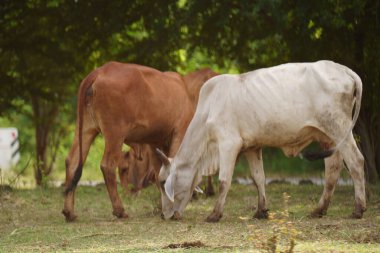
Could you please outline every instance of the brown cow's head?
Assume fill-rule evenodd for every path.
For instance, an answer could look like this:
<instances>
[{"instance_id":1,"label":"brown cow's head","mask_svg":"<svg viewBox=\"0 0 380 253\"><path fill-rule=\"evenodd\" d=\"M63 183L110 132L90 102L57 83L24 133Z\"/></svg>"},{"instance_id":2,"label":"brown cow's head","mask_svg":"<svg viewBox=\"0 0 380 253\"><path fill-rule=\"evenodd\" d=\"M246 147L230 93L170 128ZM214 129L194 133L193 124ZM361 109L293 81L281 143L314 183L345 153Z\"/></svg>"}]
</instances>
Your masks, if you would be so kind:
<instances>
[{"instance_id":1,"label":"brown cow's head","mask_svg":"<svg viewBox=\"0 0 380 253\"><path fill-rule=\"evenodd\" d=\"M119 163L119 175L122 186L128 194L130 186L128 185L133 184L132 192L137 192L148 185L150 181L154 180L154 175L151 174L155 172L155 168L150 168L149 164L152 164L151 157L147 153L146 147L141 144L132 144L129 151L124 153Z\"/></svg>"}]
</instances>

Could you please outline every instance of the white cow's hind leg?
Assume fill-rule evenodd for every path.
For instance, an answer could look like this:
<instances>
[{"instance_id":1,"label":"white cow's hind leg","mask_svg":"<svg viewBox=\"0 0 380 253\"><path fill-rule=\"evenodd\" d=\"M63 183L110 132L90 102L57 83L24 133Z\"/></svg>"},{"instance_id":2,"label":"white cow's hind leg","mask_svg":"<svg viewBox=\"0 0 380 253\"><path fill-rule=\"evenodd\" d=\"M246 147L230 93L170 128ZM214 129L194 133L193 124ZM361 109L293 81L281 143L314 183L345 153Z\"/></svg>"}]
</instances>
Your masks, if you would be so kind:
<instances>
[{"instance_id":1,"label":"white cow's hind leg","mask_svg":"<svg viewBox=\"0 0 380 253\"><path fill-rule=\"evenodd\" d=\"M219 189L219 196L214 208L213 212L207 217L206 222L218 222L222 216L226 197L231 184L233 172L237 156L240 151L242 144L241 140L235 140L224 138L222 143L219 144L219 153L220 165L219 178L220 182Z\"/></svg>"},{"instance_id":2,"label":"white cow's hind leg","mask_svg":"<svg viewBox=\"0 0 380 253\"><path fill-rule=\"evenodd\" d=\"M258 149L260 150L249 150L244 153L248 161L250 168L251 174L255 184L258 191L258 207L254 217L259 219L268 218L268 210L266 207L265 183L265 175L263 167L262 150L263 149Z\"/></svg>"},{"instance_id":3,"label":"white cow's hind leg","mask_svg":"<svg viewBox=\"0 0 380 253\"><path fill-rule=\"evenodd\" d=\"M331 156L325 159L325 183L323 193L320 199L317 207L310 215L310 217L321 217L326 214L330 201L332 196L343 165L343 160L341 155L338 151Z\"/></svg>"},{"instance_id":4,"label":"white cow's hind leg","mask_svg":"<svg viewBox=\"0 0 380 253\"><path fill-rule=\"evenodd\" d=\"M364 159L355 142L352 132L347 139L347 140L341 149L341 153L349 171L352 178L354 184L355 194L355 207L354 211L352 215L353 218L362 218L364 210L365 212L366 210L365 185L364 172Z\"/></svg>"}]
</instances>

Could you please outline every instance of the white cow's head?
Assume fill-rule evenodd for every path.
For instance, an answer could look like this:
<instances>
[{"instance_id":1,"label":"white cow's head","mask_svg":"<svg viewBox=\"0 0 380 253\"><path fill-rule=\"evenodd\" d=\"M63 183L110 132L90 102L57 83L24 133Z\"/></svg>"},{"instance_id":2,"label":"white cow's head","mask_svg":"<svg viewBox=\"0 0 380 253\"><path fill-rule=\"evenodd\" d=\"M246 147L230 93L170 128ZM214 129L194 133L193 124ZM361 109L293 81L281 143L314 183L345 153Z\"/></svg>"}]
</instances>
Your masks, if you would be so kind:
<instances>
[{"instance_id":1,"label":"white cow's head","mask_svg":"<svg viewBox=\"0 0 380 253\"><path fill-rule=\"evenodd\" d=\"M164 153L157 149L157 153L162 161L163 164L160 170L158 178L160 185L161 196L162 206L162 212L163 218L168 219L173 218L178 219L181 217L182 213L192 196L193 191L200 181L201 175L199 179L198 177L191 168L186 168L186 166L183 166L179 169L176 163L170 158L166 157Z\"/></svg>"}]
</instances>

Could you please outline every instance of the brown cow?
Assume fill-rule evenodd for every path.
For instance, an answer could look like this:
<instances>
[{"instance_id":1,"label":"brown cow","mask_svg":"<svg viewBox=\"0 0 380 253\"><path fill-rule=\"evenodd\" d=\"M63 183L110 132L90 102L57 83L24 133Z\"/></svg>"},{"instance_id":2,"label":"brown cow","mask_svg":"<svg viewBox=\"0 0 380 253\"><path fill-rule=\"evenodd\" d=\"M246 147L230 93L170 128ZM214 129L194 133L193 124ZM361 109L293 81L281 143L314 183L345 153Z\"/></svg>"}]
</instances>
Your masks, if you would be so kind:
<instances>
[{"instance_id":1,"label":"brown cow","mask_svg":"<svg viewBox=\"0 0 380 253\"><path fill-rule=\"evenodd\" d=\"M118 165L119 171L119 176L121 184L127 194L131 193L136 193L151 183L156 183L159 170L162 164L161 160L157 156L152 145L146 144L129 144L130 148L129 152L124 152L123 156ZM128 187L133 184L132 188Z\"/></svg>"},{"instance_id":2,"label":"brown cow","mask_svg":"<svg viewBox=\"0 0 380 253\"><path fill-rule=\"evenodd\" d=\"M162 165L161 160L156 156L155 149L149 145L143 144L131 144L131 151L125 153L120 162L119 169L119 175L121 184L127 194L130 193L129 184L133 184L132 192L134 193L149 185L149 182L153 183L157 176ZM190 73L182 77L189 97L195 110L198 101L200 89L207 80L216 75L217 74L210 69L206 68L201 70ZM212 183L212 177L209 175L205 190L205 195L210 196L215 194ZM164 72L174 76L178 75L176 72Z\"/></svg>"},{"instance_id":3,"label":"brown cow","mask_svg":"<svg viewBox=\"0 0 380 253\"><path fill-rule=\"evenodd\" d=\"M206 81L211 78L219 74L216 73L208 68L206 68L201 70L190 73L182 77L186 86L187 92L193 105L194 110L195 110L197 105L199 96L200 94L200 90Z\"/></svg>"},{"instance_id":4,"label":"brown cow","mask_svg":"<svg viewBox=\"0 0 380 253\"><path fill-rule=\"evenodd\" d=\"M147 67L134 64L126 64L115 62L109 62L90 73L82 82L78 91L77 124L74 140L66 161L66 168L65 197L63 213L68 221L73 221L77 217L74 213L74 194L77 184L81 177L83 164L86 159L90 146L96 136L101 132L105 141L105 149L101 163L101 167L113 209L113 214L119 218L128 218L117 191L117 186L115 169L119 162L123 143L147 143L159 146L170 156L174 156L177 151L185 133L187 127L194 113L192 102L187 94L184 82L185 78L176 73L166 73Z\"/></svg>"}]
</instances>

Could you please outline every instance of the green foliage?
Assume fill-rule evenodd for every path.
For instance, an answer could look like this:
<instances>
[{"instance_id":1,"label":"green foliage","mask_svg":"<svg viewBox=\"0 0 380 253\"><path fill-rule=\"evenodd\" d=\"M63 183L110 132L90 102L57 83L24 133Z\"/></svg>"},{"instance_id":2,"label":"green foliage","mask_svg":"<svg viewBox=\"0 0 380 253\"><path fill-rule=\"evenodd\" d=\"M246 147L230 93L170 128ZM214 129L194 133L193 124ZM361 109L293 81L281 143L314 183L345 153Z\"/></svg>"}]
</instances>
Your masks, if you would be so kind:
<instances>
[{"instance_id":1,"label":"green foliage","mask_svg":"<svg viewBox=\"0 0 380 253\"><path fill-rule=\"evenodd\" d=\"M187 36L191 44L190 49L199 48L206 49L207 53L218 57L218 65L223 65L226 58L232 60L240 71L246 71L262 67L275 65L286 62L297 62L314 61L322 59L334 60L351 68L361 76L364 86L363 103L357 131L364 141L360 145L366 159L366 169L370 180L375 181L379 178L380 158L380 98L380 6L378 1L372 0L363 1L359 0L343 1L328 0L318 1L283 1L279 0L247 1L202 1L188 0L185 5L186 13L183 17L182 21L187 28Z\"/></svg>"},{"instance_id":2,"label":"green foliage","mask_svg":"<svg viewBox=\"0 0 380 253\"><path fill-rule=\"evenodd\" d=\"M67 153L67 148L72 139L68 137L75 120L75 94L81 81L90 71L108 61L113 60L143 64L165 71L172 70L184 73L207 66L221 73L236 73L292 61L313 61L323 59L330 59L346 65L354 70L361 76L364 86L364 93L361 114L356 130L361 140L360 145L366 159L367 178L375 182L380 174L380 98L380 6L376 0L357 0L343 1L332 0L312 1L284 0L230 1L163 0L154 2L145 0L117 1L103 1L39 0L21 1L3 0L0 9L0 116L8 118L10 123L20 126L22 138L29 143L23 146L35 156L36 164L48 164L56 149L54 143L58 145L57 162L62 162L61 152ZM291 164L284 167L301 167L306 165ZM22 117L23 125L16 123Z\"/></svg>"}]
</instances>

